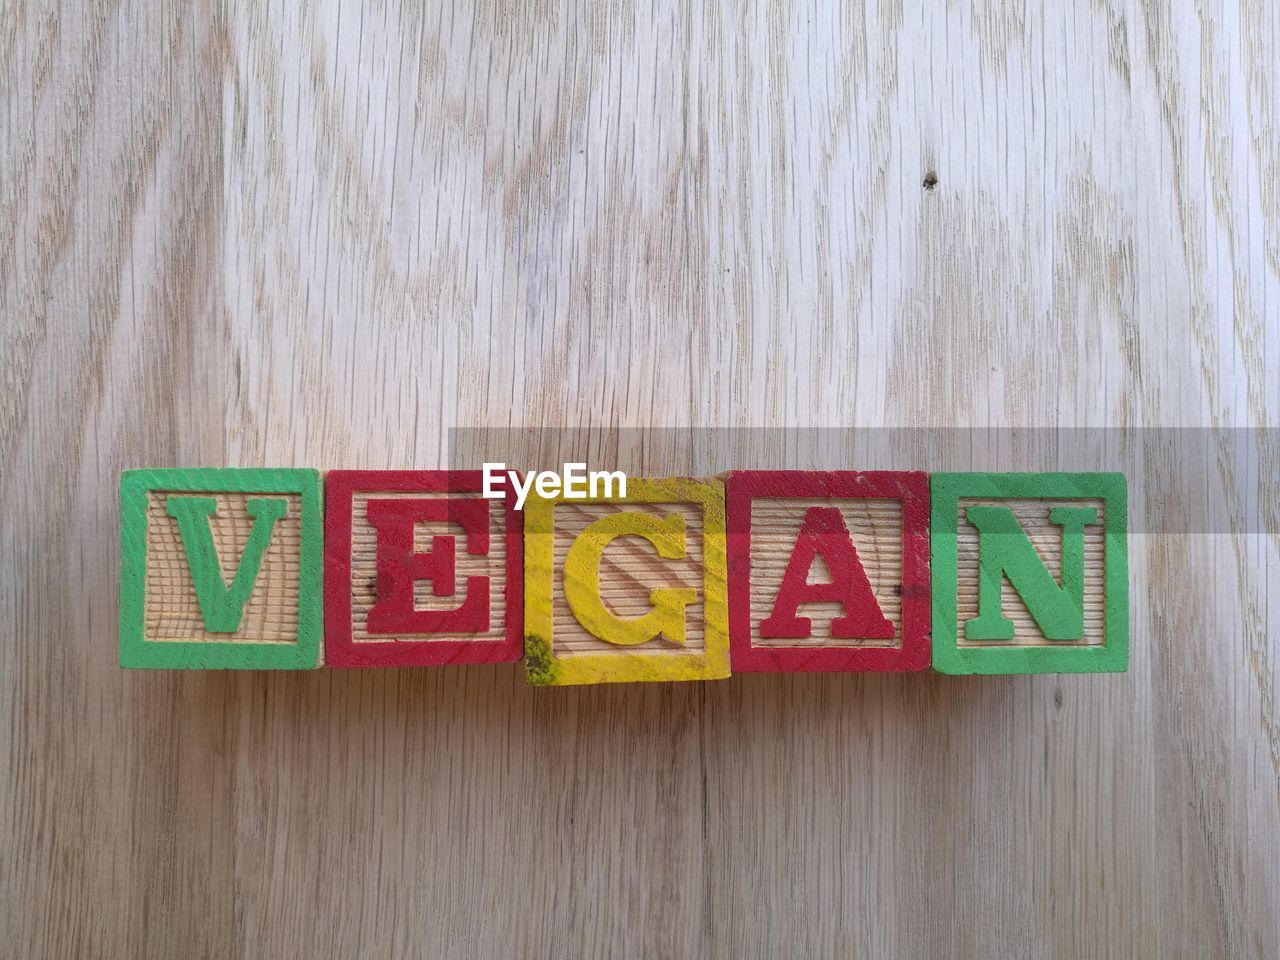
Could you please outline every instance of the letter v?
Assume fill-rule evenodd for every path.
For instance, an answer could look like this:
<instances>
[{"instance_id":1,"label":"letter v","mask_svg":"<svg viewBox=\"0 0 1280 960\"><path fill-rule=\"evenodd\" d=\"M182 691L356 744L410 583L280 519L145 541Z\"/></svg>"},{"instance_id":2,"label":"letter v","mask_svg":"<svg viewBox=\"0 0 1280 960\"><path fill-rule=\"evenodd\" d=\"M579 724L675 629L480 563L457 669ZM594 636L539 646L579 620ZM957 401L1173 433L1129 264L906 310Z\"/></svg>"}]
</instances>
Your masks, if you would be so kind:
<instances>
[{"instance_id":1,"label":"letter v","mask_svg":"<svg viewBox=\"0 0 1280 960\"><path fill-rule=\"evenodd\" d=\"M246 603L252 591L276 522L287 514L287 501L283 499L257 498L247 500L246 511L254 520L250 536L230 587L225 584L209 520L216 513L217 503L213 497L181 497L169 496L166 508L168 515L176 519L206 631L218 633L238 632Z\"/></svg>"}]
</instances>

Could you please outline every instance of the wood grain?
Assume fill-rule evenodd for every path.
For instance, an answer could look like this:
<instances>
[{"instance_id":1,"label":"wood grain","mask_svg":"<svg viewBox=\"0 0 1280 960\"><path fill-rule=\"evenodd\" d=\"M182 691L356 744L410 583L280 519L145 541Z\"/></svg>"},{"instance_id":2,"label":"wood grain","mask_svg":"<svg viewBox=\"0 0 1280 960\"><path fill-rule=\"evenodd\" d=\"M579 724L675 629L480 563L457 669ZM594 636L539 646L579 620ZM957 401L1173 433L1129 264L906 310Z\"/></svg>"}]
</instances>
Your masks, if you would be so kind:
<instances>
[{"instance_id":1,"label":"wood grain","mask_svg":"<svg viewBox=\"0 0 1280 960\"><path fill-rule=\"evenodd\" d=\"M1263 0L1067 0L1063 3L785 2L263 4L0 0L0 623L0 953L16 957L639 956L1259 957L1280 956L1280 603L1280 363L1280 6ZM1131 539L1132 669L1124 676L980 678L758 674L716 683L529 690L512 666L255 675L124 672L115 667L118 471L145 465L446 467L450 427L1110 427L1130 468L1132 500L1192 521L1219 504L1228 524L1143 529ZM1209 492L1184 487L1188 463L1153 431L1164 426L1212 429ZM619 460L631 473L696 473L688 438L638 444ZM1046 469L1009 444L984 469ZM773 462L712 465L811 468L778 450Z\"/></svg>"}]
</instances>

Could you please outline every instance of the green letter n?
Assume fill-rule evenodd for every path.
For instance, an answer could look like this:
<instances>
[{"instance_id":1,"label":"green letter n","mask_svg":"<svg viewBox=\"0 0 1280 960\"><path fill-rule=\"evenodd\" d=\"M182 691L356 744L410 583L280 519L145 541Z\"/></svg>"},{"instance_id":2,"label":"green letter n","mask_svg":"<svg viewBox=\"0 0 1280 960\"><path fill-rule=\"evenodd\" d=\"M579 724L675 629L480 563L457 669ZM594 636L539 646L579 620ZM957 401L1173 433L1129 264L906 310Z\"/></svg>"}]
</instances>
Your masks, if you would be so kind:
<instances>
[{"instance_id":1,"label":"green letter n","mask_svg":"<svg viewBox=\"0 0 1280 960\"><path fill-rule=\"evenodd\" d=\"M233 633L238 631L246 603L251 594L276 521L287 515L287 501L283 499L259 498L249 499L246 504L247 513L254 521L250 536L230 587L225 584L209 521L216 512L216 500L211 497L184 497L170 496L167 501L167 514L176 519L206 631L218 633Z\"/></svg>"},{"instance_id":2,"label":"green letter n","mask_svg":"<svg viewBox=\"0 0 1280 960\"><path fill-rule=\"evenodd\" d=\"M1013 640L1014 624L1001 613L1002 576L1006 576L1014 590L1019 594L1046 639L1064 641L1083 639L1084 547L1084 527L1097 522L1097 509L1081 507L1058 507L1049 511L1049 521L1061 528L1061 587L1054 580L1010 508L1001 506L972 506L966 509L967 520L978 530L978 616L965 622L966 640Z\"/></svg>"}]
</instances>

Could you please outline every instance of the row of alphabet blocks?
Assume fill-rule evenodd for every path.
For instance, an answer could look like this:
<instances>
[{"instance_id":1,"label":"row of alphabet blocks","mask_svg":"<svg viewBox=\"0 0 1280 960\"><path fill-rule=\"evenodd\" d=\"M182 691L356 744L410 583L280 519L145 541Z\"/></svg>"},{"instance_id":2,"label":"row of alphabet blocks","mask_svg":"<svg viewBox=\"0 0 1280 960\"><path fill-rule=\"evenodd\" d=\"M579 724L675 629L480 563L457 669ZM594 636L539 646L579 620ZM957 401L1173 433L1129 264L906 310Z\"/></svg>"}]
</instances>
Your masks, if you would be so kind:
<instances>
[{"instance_id":1,"label":"row of alphabet blocks","mask_svg":"<svg viewBox=\"0 0 1280 960\"><path fill-rule=\"evenodd\" d=\"M524 660L530 683L555 685L619 681L715 679L746 671L911 671L994 674L1124 671L1128 663L1126 484L1122 474L744 471L713 478L628 479L626 497L530 497L520 513L513 498L484 498L480 471L318 471L299 469L157 469L126 472L121 478L121 664L127 667L210 669L411 666Z\"/></svg>"}]
</instances>

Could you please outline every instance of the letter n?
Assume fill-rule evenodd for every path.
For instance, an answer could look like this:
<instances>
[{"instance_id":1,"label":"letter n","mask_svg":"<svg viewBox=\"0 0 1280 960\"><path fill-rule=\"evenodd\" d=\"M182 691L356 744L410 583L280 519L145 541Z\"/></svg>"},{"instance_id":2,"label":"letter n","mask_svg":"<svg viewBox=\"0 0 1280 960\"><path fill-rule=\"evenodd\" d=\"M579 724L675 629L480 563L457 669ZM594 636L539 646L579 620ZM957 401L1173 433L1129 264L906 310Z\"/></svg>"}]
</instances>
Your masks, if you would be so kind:
<instances>
[{"instance_id":1,"label":"letter n","mask_svg":"<svg viewBox=\"0 0 1280 960\"><path fill-rule=\"evenodd\" d=\"M1084 528L1097 522L1097 509L1082 507L1060 507L1049 510L1049 521L1061 528L1061 586L1055 581L1010 508L1002 506L969 506L966 511L967 520L978 530L978 615L965 623L965 638L971 641L1005 641L1014 639L1014 624L1001 613L1002 578L1006 578L1021 598L1047 640L1079 641L1084 635L1083 603L1084 589Z\"/></svg>"}]
</instances>

